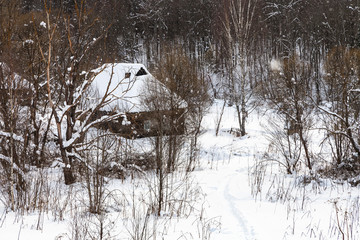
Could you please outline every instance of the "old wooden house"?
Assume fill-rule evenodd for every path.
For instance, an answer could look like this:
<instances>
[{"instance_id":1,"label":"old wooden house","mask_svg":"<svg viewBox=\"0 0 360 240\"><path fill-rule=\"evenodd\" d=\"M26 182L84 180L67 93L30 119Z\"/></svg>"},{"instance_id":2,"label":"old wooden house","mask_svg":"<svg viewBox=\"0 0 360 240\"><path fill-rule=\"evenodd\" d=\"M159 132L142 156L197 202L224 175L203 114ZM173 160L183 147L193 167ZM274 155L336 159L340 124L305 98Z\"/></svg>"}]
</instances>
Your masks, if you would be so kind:
<instances>
[{"instance_id":1,"label":"old wooden house","mask_svg":"<svg viewBox=\"0 0 360 240\"><path fill-rule=\"evenodd\" d=\"M172 92L162 83L153 77L142 64L132 64L119 63L115 64L108 64L103 66L92 83L92 100L100 99L107 94L107 104L95 113L94 120L99 119L104 116L115 115L121 115L110 121L103 121L97 124L97 127L108 130L127 138L137 138L164 135L178 135L184 133L185 125L185 117L186 105L185 101Z\"/></svg>"}]
</instances>

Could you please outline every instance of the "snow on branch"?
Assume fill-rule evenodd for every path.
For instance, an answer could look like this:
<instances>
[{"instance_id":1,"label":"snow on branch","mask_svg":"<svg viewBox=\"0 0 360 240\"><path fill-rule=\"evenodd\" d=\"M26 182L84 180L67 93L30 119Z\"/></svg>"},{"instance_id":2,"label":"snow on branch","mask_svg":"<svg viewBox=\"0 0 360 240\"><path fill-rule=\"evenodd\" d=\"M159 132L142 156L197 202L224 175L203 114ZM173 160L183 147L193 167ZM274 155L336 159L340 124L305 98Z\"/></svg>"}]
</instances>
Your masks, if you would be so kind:
<instances>
[{"instance_id":1,"label":"snow on branch","mask_svg":"<svg viewBox=\"0 0 360 240\"><path fill-rule=\"evenodd\" d=\"M8 157L1 154L0 155L0 160L2 160L6 162L10 165L12 165L13 169L24 178L25 178L25 175L23 171L14 163L13 164L11 158Z\"/></svg>"},{"instance_id":2,"label":"snow on branch","mask_svg":"<svg viewBox=\"0 0 360 240\"><path fill-rule=\"evenodd\" d=\"M74 152L70 152L69 154L68 152L68 156L70 156L74 157L84 164L90 171L95 172L94 168L89 165L87 161L82 158L78 153Z\"/></svg>"},{"instance_id":3,"label":"snow on branch","mask_svg":"<svg viewBox=\"0 0 360 240\"><path fill-rule=\"evenodd\" d=\"M81 132L85 132L90 128L99 123L104 122L110 121L115 119L117 118L126 115L123 113L116 113L118 114L110 115L105 115L98 119L94 121L88 122L90 121L84 121L84 122L81 127ZM88 118L92 117L89 114Z\"/></svg>"},{"instance_id":4,"label":"snow on branch","mask_svg":"<svg viewBox=\"0 0 360 240\"><path fill-rule=\"evenodd\" d=\"M329 115L333 116L339 119L344 122L346 122L345 119L336 113L331 111L331 110L324 108L326 107L317 106L319 109L323 111Z\"/></svg>"},{"instance_id":5,"label":"snow on branch","mask_svg":"<svg viewBox=\"0 0 360 240\"><path fill-rule=\"evenodd\" d=\"M2 137L11 138L16 141L23 142L24 142L24 141L23 137L17 135L13 133L12 134L7 132L0 131L0 136Z\"/></svg>"}]
</instances>

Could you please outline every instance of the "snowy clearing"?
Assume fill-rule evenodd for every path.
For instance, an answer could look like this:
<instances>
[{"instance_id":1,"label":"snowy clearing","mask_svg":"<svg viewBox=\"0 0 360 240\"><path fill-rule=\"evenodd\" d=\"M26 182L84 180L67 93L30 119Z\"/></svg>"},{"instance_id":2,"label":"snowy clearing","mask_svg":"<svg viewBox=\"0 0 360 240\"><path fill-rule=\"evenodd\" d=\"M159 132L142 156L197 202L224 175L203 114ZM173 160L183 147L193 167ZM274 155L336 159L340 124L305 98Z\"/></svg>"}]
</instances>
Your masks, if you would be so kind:
<instances>
[{"instance_id":1,"label":"snowy clearing","mask_svg":"<svg viewBox=\"0 0 360 240\"><path fill-rule=\"evenodd\" d=\"M103 220L86 212L85 196L80 183L66 188L59 180L50 181L60 175L60 168L47 171L47 182L50 193L62 199L51 199L53 206L60 209L47 209L23 214L12 212L5 208L3 199L1 199L0 220L0 235L5 239L74 239L77 231L97 231L101 222L105 224L104 239L260 239L343 239L359 239L359 209L360 189L344 183L336 183L330 180L322 179L305 181L303 176L286 175L284 170L277 164L268 162L260 168L259 163L263 155L268 149L269 144L261 122L266 120L264 116L258 112L254 112L249 116L248 135L241 138L235 137L229 133L230 129L236 127L236 117L233 107L226 107L221 125L219 136L215 136L215 123L220 102L215 102L203 122L204 133L201 137L201 149L200 165L186 179L180 174L170 179L181 188L189 187L188 205L178 209L179 215L168 215L166 210L159 219L149 214L148 210L151 192L148 187L149 178L143 179L109 180L106 216ZM136 237L134 233L144 228L147 237Z\"/></svg>"}]
</instances>

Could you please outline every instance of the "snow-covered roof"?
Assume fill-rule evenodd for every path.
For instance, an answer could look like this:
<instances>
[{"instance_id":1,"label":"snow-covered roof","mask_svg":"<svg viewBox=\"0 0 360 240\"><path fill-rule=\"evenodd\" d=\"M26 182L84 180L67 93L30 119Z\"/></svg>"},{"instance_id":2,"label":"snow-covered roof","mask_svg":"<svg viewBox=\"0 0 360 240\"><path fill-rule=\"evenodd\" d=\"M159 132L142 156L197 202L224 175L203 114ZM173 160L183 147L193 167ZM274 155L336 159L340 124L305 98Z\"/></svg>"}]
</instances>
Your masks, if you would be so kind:
<instances>
[{"instance_id":1,"label":"snow-covered roof","mask_svg":"<svg viewBox=\"0 0 360 240\"><path fill-rule=\"evenodd\" d=\"M95 98L98 100L107 95L107 104L101 109L111 111L116 110L126 112L136 112L147 111L146 107L141 103L144 97L149 91L149 86L155 85L162 90L160 91L169 93L169 90L152 76L143 64L116 63L112 64L106 64L99 68L93 71L96 75L91 85Z\"/></svg>"}]
</instances>

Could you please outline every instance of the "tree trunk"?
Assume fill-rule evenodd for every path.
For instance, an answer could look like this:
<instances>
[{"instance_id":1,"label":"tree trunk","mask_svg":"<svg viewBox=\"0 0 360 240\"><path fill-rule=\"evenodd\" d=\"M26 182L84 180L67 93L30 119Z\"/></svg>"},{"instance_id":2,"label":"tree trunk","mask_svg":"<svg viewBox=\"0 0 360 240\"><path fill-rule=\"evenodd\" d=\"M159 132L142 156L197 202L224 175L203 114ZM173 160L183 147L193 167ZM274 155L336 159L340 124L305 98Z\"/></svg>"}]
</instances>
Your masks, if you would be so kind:
<instances>
[{"instance_id":1,"label":"tree trunk","mask_svg":"<svg viewBox=\"0 0 360 240\"><path fill-rule=\"evenodd\" d=\"M71 167L67 167L67 166L63 168L64 180L66 185L70 185L74 183L75 183L76 178L75 180L75 178Z\"/></svg>"},{"instance_id":2,"label":"tree trunk","mask_svg":"<svg viewBox=\"0 0 360 240\"><path fill-rule=\"evenodd\" d=\"M219 132L221 121L223 116L224 110L226 103L225 99L220 113L219 119L217 120L216 129L216 135L217 137Z\"/></svg>"},{"instance_id":3,"label":"tree trunk","mask_svg":"<svg viewBox=\"0 0 360 240\"><path fill-rule=\"evenodd\" d=\"M75 183L75 177L73 173L71 159L70 160L66 151L67 150L63 148L62 143L60 147L61 155L62 159L65 166L63 169L64 179L64 181L66 185L70 185L74 183Z\"/></svg>"},{"instance_id":4,"label":"tree trunk","mask_svg":"<svg viewBox=\"0 0 360 240\"><path fill-rule=\"evenodd\" d=\"M244 107L242 103L241 106L237 105L236 104L236 109L237 113L239 126L240 132L240 136L245 136L246 134L245 126L246 118L246 114L245 105Z\"/></svg>"}]
</instances>

